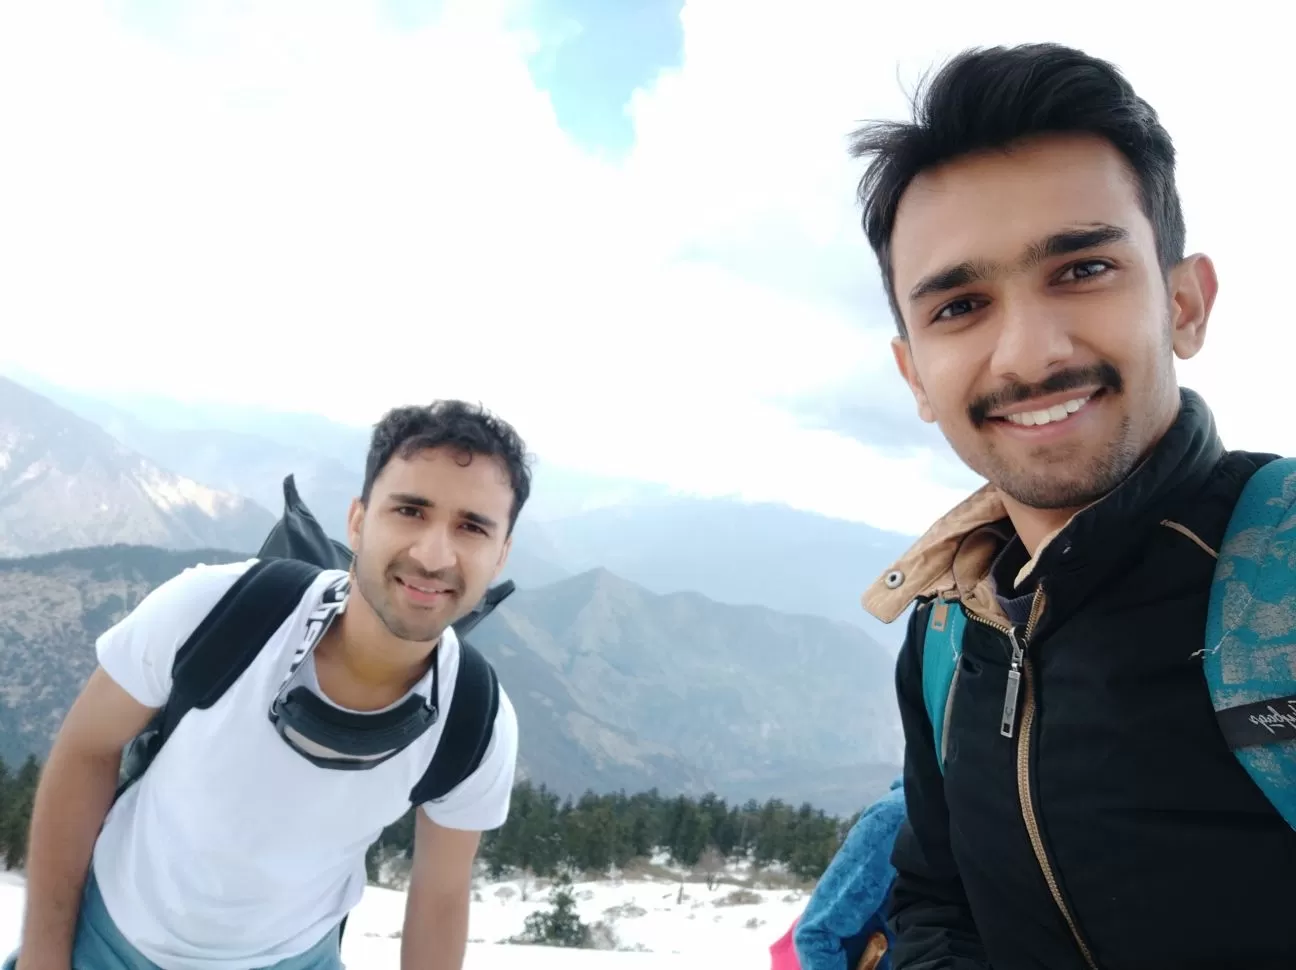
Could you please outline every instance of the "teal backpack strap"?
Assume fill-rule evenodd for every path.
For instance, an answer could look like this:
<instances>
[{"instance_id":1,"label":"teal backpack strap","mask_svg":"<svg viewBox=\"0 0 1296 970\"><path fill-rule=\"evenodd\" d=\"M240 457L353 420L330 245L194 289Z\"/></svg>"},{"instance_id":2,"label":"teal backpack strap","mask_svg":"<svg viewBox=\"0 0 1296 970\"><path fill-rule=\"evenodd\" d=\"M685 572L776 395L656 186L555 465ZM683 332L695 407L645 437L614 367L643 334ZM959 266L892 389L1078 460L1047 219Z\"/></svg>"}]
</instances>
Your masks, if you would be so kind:
<instances>
[{"instance_id":1,"label":"teal backpack strap","mask_svg":"<svg viewBox=\"0 0 1296 970\"><path fill-rule=\"evenodd\" d=\"M1296 517L1292 513L1296 498L1296 459L1271 460L1252 475L1235 506L1221 546L1211 589L1205 632L1204 672L1221 730L1230 749L1286 821L1296 829Z\"/></svg>"},{"instance_id":2,"label":"teal backpack strap","mask_svg":"<svg viewBox=\"0 0 1296 970\"><path fill-rule=\"evenodd\" d=\"M938 598L929 605L923 647L923 691L924 701L932 728L938 764L944 774L946 752L945 733L952 700L957 684L957 677L966 617L960 604Z\"/></svg>"}]
</instances>

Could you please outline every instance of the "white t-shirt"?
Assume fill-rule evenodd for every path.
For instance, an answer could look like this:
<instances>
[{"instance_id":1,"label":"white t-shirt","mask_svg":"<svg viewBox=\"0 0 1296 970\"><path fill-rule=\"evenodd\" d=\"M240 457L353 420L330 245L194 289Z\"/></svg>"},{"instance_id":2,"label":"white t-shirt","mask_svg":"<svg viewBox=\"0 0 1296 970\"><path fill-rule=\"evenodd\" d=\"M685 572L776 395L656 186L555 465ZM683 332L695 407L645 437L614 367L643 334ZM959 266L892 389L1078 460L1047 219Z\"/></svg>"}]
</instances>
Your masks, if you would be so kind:
<instances>
[{"instance_id":1,"label":"white t-shirt","mask_svg":"<svg viewBox=\"0 0 1296 970\"><path fill-rule=\"evenodd\" d=\"M334 928L359 900L366 884L364 854L382 830L409 810L409 793L429 765L449 714L460 658L458 639L447 629L437 650L440 715L434 725L408 748L369 771L321 769L288 747L268 719L268 711L306 634L307 620L331 585L345 589L345 572L325 571L309 588L298 608L264 646L247 670L210 709L189 711L145 773L110 810L94 850L93 866L107 909L123 936L151 961L170 970L249 970L303 953ZM171 667L177 650L253 560L241 563L190 568L157 588L128 616L97 640L98 660L109 676L141 704L160 708L171 691ZM478 769L444 798L421 808L443 827L482 831L502 826L508 813L517 755L517 724L514 710L502 687L492 738ZM296 674L319 691L308 662ZM431 671L413 690L429 695Z\"/></svg>"}]
</instances>

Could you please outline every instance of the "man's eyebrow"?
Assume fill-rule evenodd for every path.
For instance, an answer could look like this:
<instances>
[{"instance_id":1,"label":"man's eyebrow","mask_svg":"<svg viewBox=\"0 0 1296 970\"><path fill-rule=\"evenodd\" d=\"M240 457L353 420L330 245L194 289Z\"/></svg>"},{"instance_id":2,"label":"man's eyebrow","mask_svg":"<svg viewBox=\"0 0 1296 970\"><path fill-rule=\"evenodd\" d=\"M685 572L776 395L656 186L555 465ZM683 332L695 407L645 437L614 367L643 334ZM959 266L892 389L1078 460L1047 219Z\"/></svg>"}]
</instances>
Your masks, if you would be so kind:
<instances>
[{"instance_id":1,"label":"man's eyebrow","mask_svg":"<svg viewBox=\"0 0 1296 970\"><path fill-rule=\"evenodd\" d=\"M388 497L389 501L395 504L402 505L409 505L418 507L429 508L433 507L433 503L428 499L413 493L391 493Z\"/></svg>"},{"instance_id":2,"label":"man's eyebrow","mask_svg":"<svg viewBox=\"0 0 1296 970\"><path fill-rule=\"evenodd\" d=\"M488 529L493 529L497 527L498 523L493 519L483 514L466 510L460 510L460 516L467 521L469 521Z\"/></svg>"},{"instance_id":3,"label":"man's eyebrow","mask_svg":"<svg viewBox=\"0 0 1296 970\"><path fill-rule=\"evenodd\" d=\"M1029 247L1027 253L1022 262L1023 266L1030 267L1049 258L1070 254L1114 243L1127 241L1130 237L1128 230L1117 226L1106 224L1096 224L1091 227L1066 230L1053 234Z\"/></svg>"},{"instance_id":4,"label":"man's eyebrow","mask_svg":"<svg viewBox=\"0 0 1296 970\"><path fill-rule=\"evenodd\" d=\"M945 268L920 280L910 292L909 296L910 302L917 302L925 297L956 289L989 279L994 275L995 265L981 261L964 261L964 262Z\"/></svg>"},{"instance_id":5,"label":"man's eyebrow","mask_svg":"<svg viewBox=\"0 0 1296 970\"><path fill-rule=\"evenodd\" d=\"M1122 227L1098 222L1090 226L1059 231L1029 245L1018 262L1019 268L1028 269L1047 259L1078 252L1117 242L1128 241L1130 232ZM909 293L909 302L916 302L926 297L966 286L992 278L1001 268L997 263L981 260L969 260L940 270L921 279Z\"/></svg>"},{"instance_id":6,"label":"man's eyebrow","mask_svg":"<svg viewBox=\"0 0 1296 970\"><path fill-rule=\"evenodd\" d=\"M406 505L424 508L435 508L435 503L425 497L412 493L393 493L388 496L388 500L395 505ZM484 514L465 509L459 511L460 518L488 529L498 528L498 524L494 519Z\"/></svg>"}]
</instances>

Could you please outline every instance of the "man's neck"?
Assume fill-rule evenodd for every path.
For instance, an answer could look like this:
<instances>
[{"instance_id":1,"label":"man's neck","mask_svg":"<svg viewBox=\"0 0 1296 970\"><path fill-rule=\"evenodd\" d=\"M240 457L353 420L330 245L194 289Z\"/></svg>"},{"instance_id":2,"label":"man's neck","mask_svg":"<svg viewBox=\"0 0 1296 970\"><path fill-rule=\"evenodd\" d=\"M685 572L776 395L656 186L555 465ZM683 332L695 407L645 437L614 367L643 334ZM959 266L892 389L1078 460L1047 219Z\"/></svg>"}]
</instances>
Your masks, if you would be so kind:
<instances>
[{"instance_id":1,"label":"man's neck","mask_svg":"<svg viewBox=\"0 0 1296 970\"><path fill-rule=\"evenodd\" d=\"M350 608L338 615L315 651L317 675L326 694L336 701L354 709L377 708L384 707L400 699L426 675L439 640L415 643L395 638L374 616L372 630L361 611Z\"/></svg>"},{"instance_id":2,"label":"man's neck","mask_svg":"<svg viewBox=\"0 0 1296 970\"><path fill-rule=\"evenodd\" d=\"M1062 530L1081 509L1037 509L1026 506L1003 494L1002 501L1009 518L1029 557L1034 558L1043 546L1053 535Z\"/></svg>"}]
</instances>

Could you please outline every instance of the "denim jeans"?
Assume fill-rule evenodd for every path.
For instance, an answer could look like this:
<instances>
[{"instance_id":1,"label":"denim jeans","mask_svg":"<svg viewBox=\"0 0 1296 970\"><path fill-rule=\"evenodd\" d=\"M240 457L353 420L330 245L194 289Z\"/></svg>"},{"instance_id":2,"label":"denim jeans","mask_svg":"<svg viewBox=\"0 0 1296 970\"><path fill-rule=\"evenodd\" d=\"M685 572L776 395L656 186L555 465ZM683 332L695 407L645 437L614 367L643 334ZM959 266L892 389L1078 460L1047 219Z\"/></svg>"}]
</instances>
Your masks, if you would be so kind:
<instances>
[{"instance_id":1,"label":"denim jeans","mask_svg":"<svg viewBox=\"0 0 1296 970\"><path fill-rule=\"evenodd\" d=\"M72 970L162 970L131 945L120 933L108 914L92 871L88 875L77 924L72 959ZM340 954L339 930L334 929L305 953L278 962L263 970L343 970ZM15 970L17 956L17 951L5 960L0 970Z\"/></svg>"}]
</instances>

